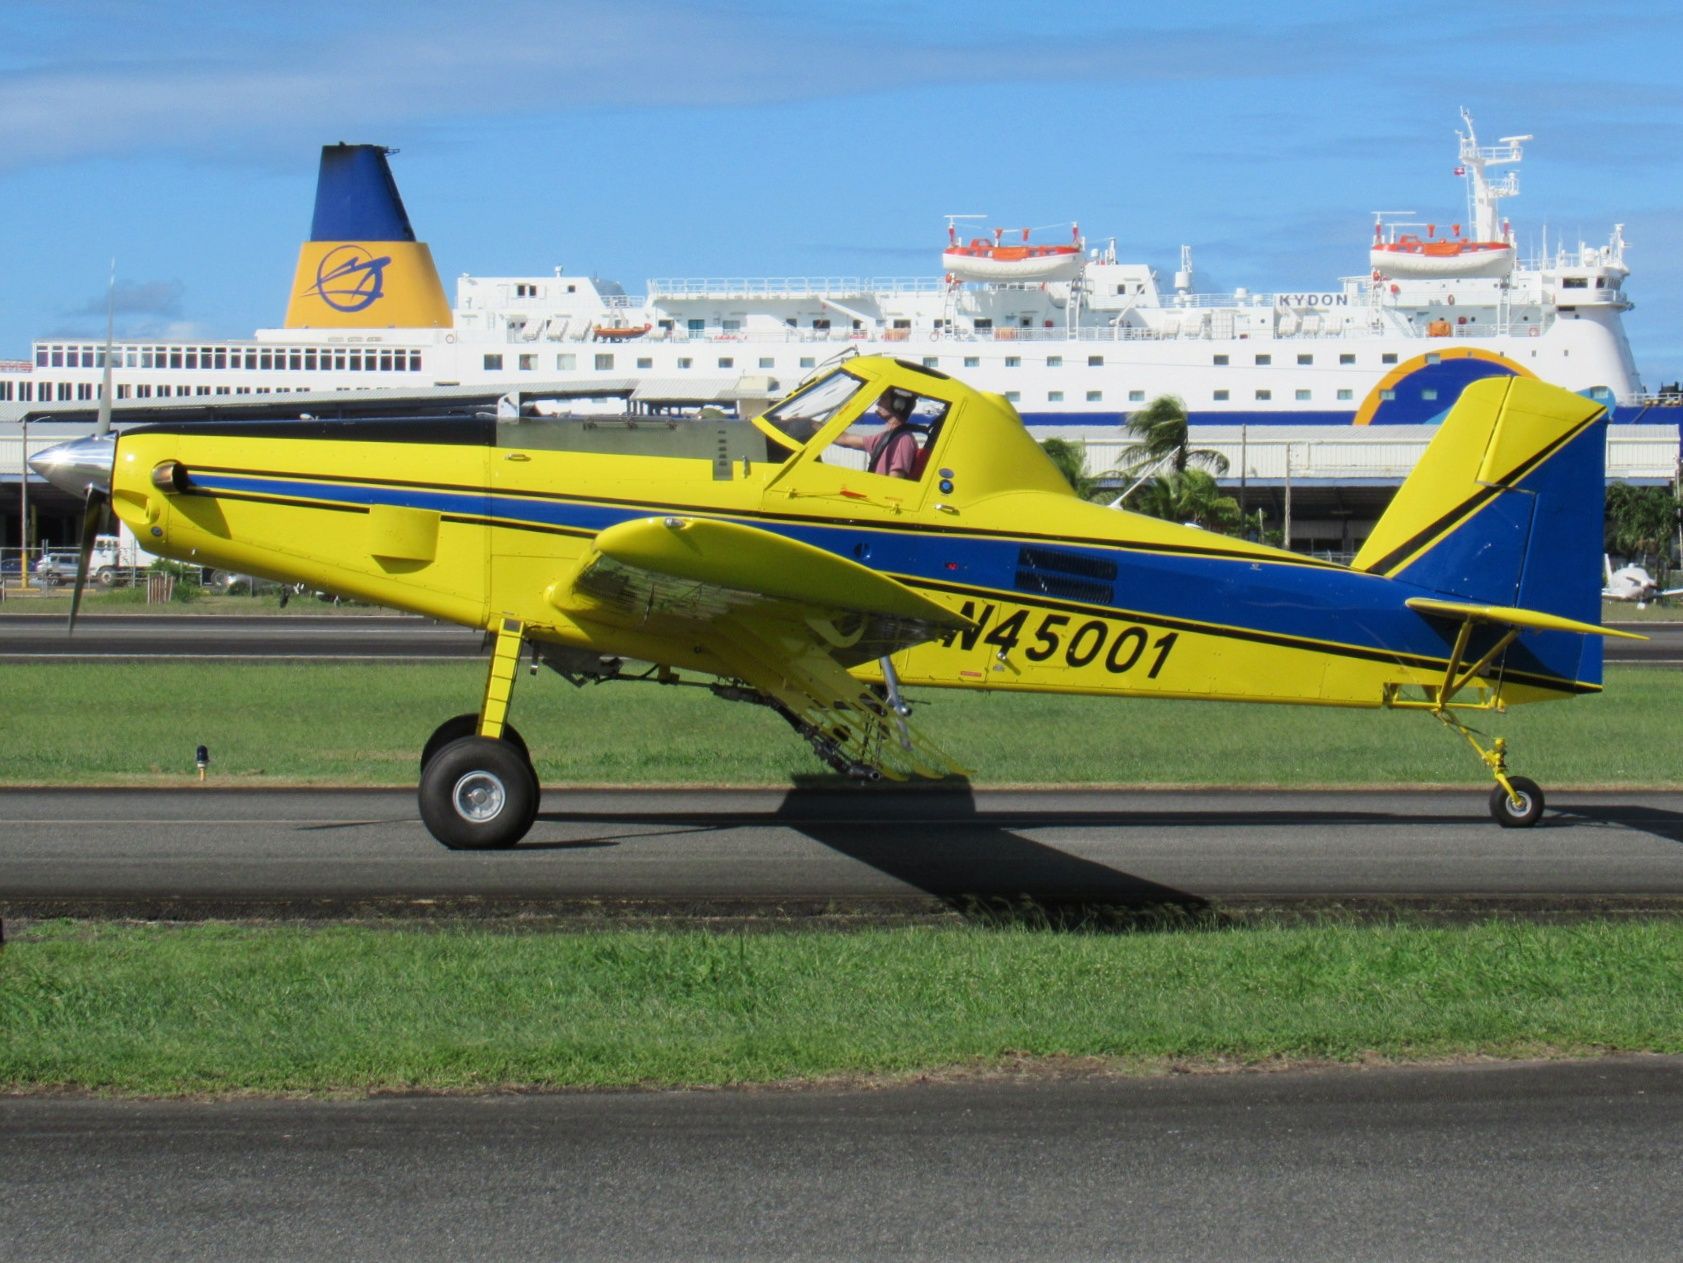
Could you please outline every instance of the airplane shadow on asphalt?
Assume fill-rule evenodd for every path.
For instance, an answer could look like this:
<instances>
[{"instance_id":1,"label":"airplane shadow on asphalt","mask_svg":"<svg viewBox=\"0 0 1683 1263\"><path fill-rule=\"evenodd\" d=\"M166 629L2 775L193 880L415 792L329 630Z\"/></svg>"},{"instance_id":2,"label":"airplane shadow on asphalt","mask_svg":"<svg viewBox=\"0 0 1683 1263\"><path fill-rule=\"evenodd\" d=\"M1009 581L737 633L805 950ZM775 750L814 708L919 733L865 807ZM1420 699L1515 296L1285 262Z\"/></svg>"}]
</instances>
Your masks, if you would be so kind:
<instances>
[{"instance_id":1,"label":"airplane shadow on asphalt","mask_svg":"<svg viewBox=\"0 0 1683 1263\"><path fill-rule=\"evenodd\" d=\"M1343 809L1256 811L1162 809L1129 811L978 809L971 785L955 780L932 788L862 787L835 777L799 777L774 812L555 813L539 817L557 821L663 825L663 832L710 833L721 829L778 823L845 857L871 867L975 921L990 924L1028 924L1048 928L1129 929L1222 924L1226 919L1209 898L1072 854L1023 835L1020 829L1109 827L1132 830L1195 826L1224 830L1271 826L1343 824L1363 828L1433 824L1454 827L1479 822L1481 804L1475 798L1466 813L1400 813ZM1644 807L1590 805L1551 809L1539 826L1552 829L1585 825L1621 828L1683 843L1683 814ZM618 844L647 834L620 831L571 842L525 843L520 849L567 849Z\"/></svg>"},{"instance_id":2,"label":"airplane shadow on asphalt","mask_svg":"<svg viewBox=\"0 0 1683 1263\"><path fill-rule=\"evenodd\" d=\"M829 777L800 778L771 818L846 857L869 866L936 899L973 921L1061 928L1121 928L1164 921L1193 922L1214 914L1211 902L1202 896L1076 856L1024 836L1009 825L1035 823L1020 813L979 812L970 784L955 779L929 794L850 792ZM842 807L869 812L871 819L848 820Z\"/></svg>"},{"instance_id":3,"label":"airplane shadow on asphalt","mask_svg":"<svg viewBox=\"0 0 1683 1263\"><path fill-rule=\"evenodd\" d=\"M1683 843L1683 814L1646 807L1595 804L1591 805L1571 805L1561 808L1550 808L1539 823L1544 826L1565 827L1582 824L1616 827L1647 834L1658 839L1675 843Z\"/></svg>"}]
</instances>

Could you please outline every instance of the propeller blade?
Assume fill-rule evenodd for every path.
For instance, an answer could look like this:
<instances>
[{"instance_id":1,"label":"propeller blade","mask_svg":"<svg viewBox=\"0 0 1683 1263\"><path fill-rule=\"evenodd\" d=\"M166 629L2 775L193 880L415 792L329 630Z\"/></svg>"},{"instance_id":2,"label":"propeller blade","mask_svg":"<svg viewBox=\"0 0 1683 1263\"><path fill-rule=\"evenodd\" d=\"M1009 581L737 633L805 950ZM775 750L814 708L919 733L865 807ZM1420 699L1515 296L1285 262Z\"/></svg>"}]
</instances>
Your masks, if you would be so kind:
<instances>
[{"instance_id":1,"label":"propeller blade","mask_svg":"<svg viewBox=\"0 0 1683 1263\"><path fill-rule=\"evenodd\" d=\"M103 525L110 497L107 490L91 484L87 487L79 543L79 557L67 634L73 634L82 596L89 573L92 553L97 535Z\"/></svg>"}]
</instances>

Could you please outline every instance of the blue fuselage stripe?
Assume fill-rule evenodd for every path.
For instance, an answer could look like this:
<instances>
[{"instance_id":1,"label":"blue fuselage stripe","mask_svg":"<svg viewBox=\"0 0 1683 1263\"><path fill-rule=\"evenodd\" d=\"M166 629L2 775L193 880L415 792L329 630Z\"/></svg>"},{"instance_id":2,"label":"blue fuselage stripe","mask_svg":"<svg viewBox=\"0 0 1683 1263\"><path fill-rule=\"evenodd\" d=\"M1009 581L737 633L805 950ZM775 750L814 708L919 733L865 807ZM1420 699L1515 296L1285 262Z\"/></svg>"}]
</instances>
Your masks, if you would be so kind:
<instances>
[{"instance_id":1,"label":"blue fuselage stripe","mask_svg":"<svg viewBox=\"0 0 1683 1263\"><path fill-rule=\"evenodd\" d=\"M1054 537L1038 540L853 523L807 523L741 514L703 514L717 516L800 541L916 583L996 594L992 599L1029 605L1070 603L1016 588L1021 549L1034 543L1114 565L1113 602L1092 607L1121 617L1200 625L1218 633L1225 627L1272 639L1341 647L1364 654L1443 661L1453 640L1454 626L1428 620L1403 605L1406 598L1427 594L1426 588L1357 571L1284 562L1155 551L1140 546L1073 544ZM361 507L396 506L479 520L515 529L549 529L589 536L618 523L665 511L695 513L692 508L651 504L617 505L438 488L312 481L292 478L195 471L194 487L205 492ZM1510 670L1557 675L1532 657L1523 638L1509 653Z\"/></svg>"}]
</instances>

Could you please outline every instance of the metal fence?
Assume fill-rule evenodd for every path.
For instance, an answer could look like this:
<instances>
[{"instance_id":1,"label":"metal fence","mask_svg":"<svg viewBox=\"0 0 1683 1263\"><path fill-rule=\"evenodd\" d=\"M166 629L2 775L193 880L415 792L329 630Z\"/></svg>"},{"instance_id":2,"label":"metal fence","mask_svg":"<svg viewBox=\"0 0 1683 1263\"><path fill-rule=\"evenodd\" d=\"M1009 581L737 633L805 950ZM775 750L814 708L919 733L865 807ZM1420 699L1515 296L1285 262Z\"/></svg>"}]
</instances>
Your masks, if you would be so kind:
<instances>
[{"instance_id":1,"label":"metal fence","mask_svg":"<svg viewBox=\"0 0 1683 1263\"><path fill-rule=\"evenodd\" d=\"M15 546L0 547L0 591L12 595L28 592L48 594L69 590L75 579L77 560L73 547L31 546L26 552ZM144 565L121 565L102 568L88 576L87 591L99 591L148 585L149 581L161 573L167 573L176 581L190 582L213 592L259 593L279 590L280 585L204 568L171 563L167 571L150 564ZM57 565L44 569L39 565L45 555L59 559ZM172 585L165 585L165 600ZM24 563L20 571L20 554Z\"/></svg>"}]
</instances>

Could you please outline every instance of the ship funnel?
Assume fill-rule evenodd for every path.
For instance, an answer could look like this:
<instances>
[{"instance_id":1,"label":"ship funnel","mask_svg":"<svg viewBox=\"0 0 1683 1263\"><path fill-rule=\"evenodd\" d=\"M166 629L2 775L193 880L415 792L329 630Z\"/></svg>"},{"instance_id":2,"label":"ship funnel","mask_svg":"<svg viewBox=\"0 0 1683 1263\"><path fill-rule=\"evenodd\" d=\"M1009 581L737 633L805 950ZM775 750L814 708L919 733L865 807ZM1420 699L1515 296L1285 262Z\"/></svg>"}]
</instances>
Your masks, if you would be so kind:
<instances>
[{"instance_id":1,"label":"ship funnel","mask_svg":"<svg viewBox=\"0 0 1683 1263\"><path fill-rule=\"evenodd\" d=\"M338 144L323 147L310 240L301 247L285 322L288 328L448 328L453 321L429 247L416 239L386 157L393 151L377 145Z\"/></svg>"}]
</instances>

